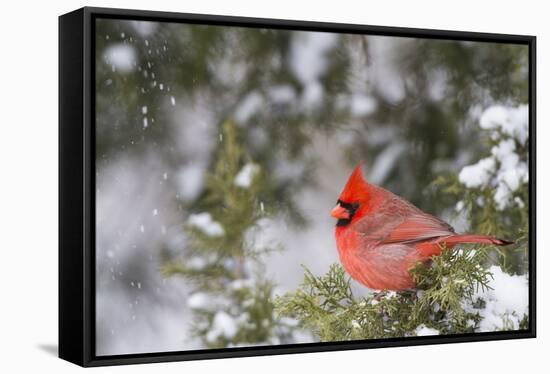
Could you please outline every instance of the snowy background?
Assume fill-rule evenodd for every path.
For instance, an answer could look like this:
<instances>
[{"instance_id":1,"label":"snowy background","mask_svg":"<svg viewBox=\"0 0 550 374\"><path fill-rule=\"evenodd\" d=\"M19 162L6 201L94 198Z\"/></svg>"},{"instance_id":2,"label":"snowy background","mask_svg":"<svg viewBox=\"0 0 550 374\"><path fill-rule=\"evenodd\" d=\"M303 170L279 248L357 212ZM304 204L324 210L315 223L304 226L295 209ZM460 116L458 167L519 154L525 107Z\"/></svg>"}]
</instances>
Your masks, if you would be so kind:
<instances>
[{"instance_id":1,"label":"snowy background","mask_svg":"<svg viewBox=\"0 0 550 374\"><path fill-rule=\"evenodd\" d=\"M354 163L364 158L366 178L407 198L424 209L451 222L459 232L467 226L467 217L453 215L455 206L437 198L427 186L442 171L454 171L468 188L495 180L495 198L501 206L525 203L515 199L512 192L528 179L526 165L514 156L514 145L503 142L486 158L481 157L486 146L479 130L497 128L526 143L527 107L518 105L526 96L527 47L398 38L250 29L232 29L132 21L98 20L96 49L97 129L97 210L96 214L97 294L97 354L115 354L202 348L189 332L190 309L197 300L192 298L185 279L163 276L159 270L164 259L181 257L188 242L182 227L187 223L203 229L209 236L223 235L223 228L195 205L204 189L204 175L210 167L220 138L219 125L230 118L245 135L245 148L254 162L273 177L279 207L270 208L279 213L263 221L257 243L274 243L285 249L266 258L266 273L277 285L277 294L296 289L303 277L302 263L318 275L324 273L337 259L330 211ZM523 312L527 307L527 284L524 276L509 276L495 268L495 289L488 298L497 306L485 309L497 319L504 312ZM251 164L242 169L234 183L246 189L255 170ZM506 290L513 290L514 297L506 299ZM355 285L357 295L367 290Z\"/></svg>"}]
</instances>

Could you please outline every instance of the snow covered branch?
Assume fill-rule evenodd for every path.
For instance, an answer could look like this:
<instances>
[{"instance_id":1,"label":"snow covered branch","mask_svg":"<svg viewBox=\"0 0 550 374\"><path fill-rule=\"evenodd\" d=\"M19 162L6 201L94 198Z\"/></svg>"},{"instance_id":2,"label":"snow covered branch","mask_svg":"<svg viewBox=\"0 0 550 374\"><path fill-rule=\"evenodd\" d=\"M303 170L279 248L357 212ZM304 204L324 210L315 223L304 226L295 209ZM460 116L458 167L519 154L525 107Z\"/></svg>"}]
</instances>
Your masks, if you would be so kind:
<instances>
[{"instance_id":1,"label":"snow covered branch","mask_svg":"<svg viewBox=\"0 0 550 374\"><path fill-rule=\"evenodd\" d=\"M417 291L372 293L364 297L354 297L350 284L350 280L340 265L333 264L328 273L321 276L315 276L306 267L303 284L299 289L276 299L276 310L280 315L296 318L304 328L311 329L321 341L335 341L465 333L527 328L527 310L525 300L527 294L527 281L525 276L511 276L503 272L497 267L486 269L481 265L484 259L484 251L446 250L441 256L434 258L431 268L420 265L412 270L420 287ZM502 295L505 289L512 293L507 298Z\"/></svg>"},{"instance_id":2,"label":"snow covered branch","mask_svg":"<svg viewBox=\"0 0 550 374\"><path fill-rule=\"evenodd\" d=\"M166 276L183 276L195 286L187 301L187 305L194 314L194 320L191 329L204 346L212 348L287 342L294 342L295 322L290 319L276 319L273 312L273 283L265 278L258 269L262 267L261 256L275 248L258 248L250 243L247 234L251 229L259 225L268 212L259 196L265 193L264 176L259 166L251 162L241 146L236 127L230 122L225 122L221 128L219 147L213 172L207 175L205 192L199 205L205 210L189 215L184 229L189 242L183 261L172 261L165 263L162 270Z\"/></svg>"}]
</instances>

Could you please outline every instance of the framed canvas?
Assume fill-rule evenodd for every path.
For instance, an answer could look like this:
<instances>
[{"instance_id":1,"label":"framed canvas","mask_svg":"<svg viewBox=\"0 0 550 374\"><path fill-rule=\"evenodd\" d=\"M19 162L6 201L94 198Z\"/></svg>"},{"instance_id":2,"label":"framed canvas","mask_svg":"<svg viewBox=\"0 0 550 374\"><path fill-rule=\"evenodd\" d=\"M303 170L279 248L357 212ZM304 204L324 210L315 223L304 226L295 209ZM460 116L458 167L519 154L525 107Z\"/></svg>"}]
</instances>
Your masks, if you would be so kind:
<instances>
[{"instance_id":1,"label":"framed canvas","mask_svg":"<svg viewBox=\"0 0 550 374\"><path fill-rule=\"evenodd\" d=\"M526 36L97 8L82 8L59 18L59 356L78 365L92 366L462 342L535 337L535 82L535 36Z\"/></svg>"}]
</instances>

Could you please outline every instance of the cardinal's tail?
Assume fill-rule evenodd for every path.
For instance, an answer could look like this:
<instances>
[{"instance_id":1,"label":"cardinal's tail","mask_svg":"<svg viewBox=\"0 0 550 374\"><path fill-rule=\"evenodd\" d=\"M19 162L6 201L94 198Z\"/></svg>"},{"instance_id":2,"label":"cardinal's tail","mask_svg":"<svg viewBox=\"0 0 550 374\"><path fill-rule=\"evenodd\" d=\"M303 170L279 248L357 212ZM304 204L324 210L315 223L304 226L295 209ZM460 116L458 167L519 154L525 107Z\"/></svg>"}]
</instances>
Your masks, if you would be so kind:
<instances>
[{"instance_id":1,"label":"cardinal's tail","mask_svg":"<svg viewBox=\"0 0 550 374\"><path fill-rule=\"evenodd\" d=\"M449 245L453 245L461 243L475 243L490 244L494 245L501 246L509 245L514 243L514 241L507 240L484 235L468 234L457 234L459 235L454 235L444 239L445 244Z\"/></svg>"}]
</instances>

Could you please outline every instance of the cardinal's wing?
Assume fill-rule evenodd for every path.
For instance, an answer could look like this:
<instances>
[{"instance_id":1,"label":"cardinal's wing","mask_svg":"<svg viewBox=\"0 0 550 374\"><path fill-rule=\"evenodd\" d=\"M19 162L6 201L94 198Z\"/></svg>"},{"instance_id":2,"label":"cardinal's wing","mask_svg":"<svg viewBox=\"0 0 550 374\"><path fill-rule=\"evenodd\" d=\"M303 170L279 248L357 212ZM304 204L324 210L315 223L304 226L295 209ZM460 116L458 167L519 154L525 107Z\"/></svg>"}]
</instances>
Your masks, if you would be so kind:
<instances>
[{"instance_id":1,"label":"cardinal's wing","mask_svg":"<svg viewBox=\"0 0 550 374\"><path fill-rule=\"evenodd\" d=\"M399 224L388 232L388 234L382 239L381 243L410 243L419 242L440 237L446 237L454 234L454 229L446 223L435 217L425 213L413 214L407 217Z\"/></svg>"},{"instance_id":2,"label":"cardinal's wing","mask_svg":"<svg viewBox=\"0 0 550 374\"><path fill-rule=\"evenodd\" d=\"M425 241L433 238L449 236L454 234L454 229L450 225L439 219L433 216L423 212L410 203L396 196L387 201L375 212L363 218L355 225L354 229L370 239L378 242L382 244L399 243L411 243Z\"/></svg>"}]
</instances>

